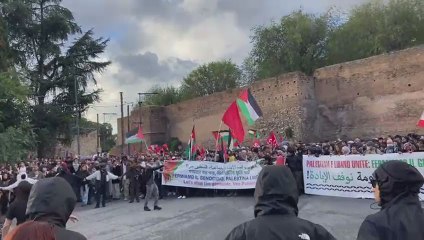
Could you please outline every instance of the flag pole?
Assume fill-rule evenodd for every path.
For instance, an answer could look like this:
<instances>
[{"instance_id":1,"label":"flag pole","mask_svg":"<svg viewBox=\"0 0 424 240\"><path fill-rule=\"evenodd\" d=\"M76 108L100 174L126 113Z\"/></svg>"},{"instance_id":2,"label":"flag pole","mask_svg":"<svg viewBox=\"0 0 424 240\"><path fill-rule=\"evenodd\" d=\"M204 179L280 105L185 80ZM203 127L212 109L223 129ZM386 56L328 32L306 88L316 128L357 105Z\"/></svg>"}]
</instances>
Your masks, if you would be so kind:
<instances>
[{"instance_id":1,"label":"flag pole","mask_svg":"<svg viewBox=\"0 0 424 240\"><path fill-rule=\"evenodd\" d=\"M219 137L220 139L220 132L222 125L223 121L221 120L219 125L218 132L218 137L216 139L215 150L215 154L217 152Z\"/></svg>"},{"instance_id":2,"label":"flag pole","mask_svg":"<svg viewBox=\"0 0 424 240\"><path fill-rule=\"evenodd\" d=\"M148 152L148 146L147 146L147 142L145 141L145 136L144 139L142 140L145 143L145 146L146 146L146 153ZM141 128L142 126L141 126L141 123L139 124L139 128ZM140 131L141 131L141 130ZM141 149L142 150L142 149ZM142 152L142 151L141 151Z\"/></svg>"}]
</instances>

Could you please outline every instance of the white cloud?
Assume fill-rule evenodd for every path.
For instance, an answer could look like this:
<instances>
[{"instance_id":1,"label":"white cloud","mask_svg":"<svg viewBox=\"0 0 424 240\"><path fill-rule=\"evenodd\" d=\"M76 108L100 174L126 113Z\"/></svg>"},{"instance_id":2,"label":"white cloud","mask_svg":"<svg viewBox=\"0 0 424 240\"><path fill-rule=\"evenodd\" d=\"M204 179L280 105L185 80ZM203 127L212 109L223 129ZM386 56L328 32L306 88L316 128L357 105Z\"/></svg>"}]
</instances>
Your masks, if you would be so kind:
<instances>
[{"instance_id":1,"label":"white cloud","mask_svg":"<svg viewBox=\"0 0 424 240\"><path fill-rule=\"evenodd\" d=\"M97 36L111 37L111 41L105 55L107 59L111 59L112 63L108 69L98 77L99 86L104 90L101 97L102 101L96 106L111 106L91 108L87 114L90 120L96 120L96 113L113 112L120 114L119 101L119 91L124 92L124 100L130 102L137 99L137 92L146 91L155 84L172 85L177 85L187 70L193 67L193 63L200 64L218 60L230 58L237 63L241 63L248 53L251 47L249 35L252 27L268 23L272 19L276 20L292 11L302 8L305 12L318 13L323 12L333 6L346 10L367 0L267 0L263 1L257 0L119 0L63 0L64 5L73 12L78 23L82 24L84 29L89 29L93 28ZM116 132L116 119L112 119L113 126Z\"/></svg>"}]
</instances>

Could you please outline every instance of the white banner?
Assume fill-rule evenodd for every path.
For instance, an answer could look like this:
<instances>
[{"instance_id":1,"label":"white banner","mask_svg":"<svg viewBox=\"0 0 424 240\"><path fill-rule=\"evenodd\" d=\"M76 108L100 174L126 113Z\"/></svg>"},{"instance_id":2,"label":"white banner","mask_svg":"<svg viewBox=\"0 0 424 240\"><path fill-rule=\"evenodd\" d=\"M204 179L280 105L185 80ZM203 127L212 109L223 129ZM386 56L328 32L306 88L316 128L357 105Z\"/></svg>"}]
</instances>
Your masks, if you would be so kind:
<instances>
[{"instance_id":1,"label":"white banner","mask_svg":"<svg viewBox=\"0 0 424 240\"><path fill-rule=\"evenodd\" d=\"M257 162L240 162L222 163L202 161L166 161L164 167L162 182L163 185L197 188L212 189L250 189L255 188L256 180L262 168Z\"/></svg>"},{"instance_id":2,"label":"white banner","mask_svg":"<svg viewBox=\"0 0 424 240\"><path fill-rule=\"evenodd\" d=\"M417 152L415 153L393 154L385 154L381 155L377 154L363 155L329 156L322 156L318 157L310 156L304 156L303 162L305 193L309 194L344 197L357 198L373 198L372 187L371 189L370 178L377 167L386 161L399 160L406 162L415 167L424 175L424 152ZM421 188L420 198L424 200L424 189Z\"/></svg>"}]
</instances>

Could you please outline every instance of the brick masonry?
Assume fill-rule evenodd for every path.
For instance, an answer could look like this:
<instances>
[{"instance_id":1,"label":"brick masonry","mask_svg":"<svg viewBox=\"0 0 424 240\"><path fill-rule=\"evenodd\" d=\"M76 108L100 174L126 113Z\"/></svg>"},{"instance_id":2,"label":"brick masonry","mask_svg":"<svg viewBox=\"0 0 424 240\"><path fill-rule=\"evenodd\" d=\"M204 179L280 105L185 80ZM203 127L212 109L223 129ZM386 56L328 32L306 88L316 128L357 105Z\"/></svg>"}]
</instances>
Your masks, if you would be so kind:
<instances>
[{"instance_id":1,"label":"brick masonry","mask_svg":"<svg viewBox=\"0 0 424 240\"><path fill-rule=\"evenodd\" d=\"M302 140L306 142L340 138L350 138L359 137L364 138L390 134L424 133L422 130L416 128L416 123L421 113L424 109L424 45L396 52L326 67L316 70L312 77L299 72L294 72L256 82L250 86L252 92L264 112L264 117L252 127L259 130L262 136L267 135L270 131L281 132L288 128L293 129L295 139ZM193 123L196 125L197 142L208 146L213 145L213 141L211 132L219 128L221 117L230 103L236 99L242 89L234 89L164 107L150 106L141 108L141 117L148 145L152 143L163 143L172 137L177 137L184 142L188 140ZM136 109L130 115L130 125L136 126L140 118L140 109ZM118 144L121 144L121 124L118 118ZM123 124L126 134L128 126L126 117ZM226 129L224 124L220 129Z\"/></svg>"}]
</instances>

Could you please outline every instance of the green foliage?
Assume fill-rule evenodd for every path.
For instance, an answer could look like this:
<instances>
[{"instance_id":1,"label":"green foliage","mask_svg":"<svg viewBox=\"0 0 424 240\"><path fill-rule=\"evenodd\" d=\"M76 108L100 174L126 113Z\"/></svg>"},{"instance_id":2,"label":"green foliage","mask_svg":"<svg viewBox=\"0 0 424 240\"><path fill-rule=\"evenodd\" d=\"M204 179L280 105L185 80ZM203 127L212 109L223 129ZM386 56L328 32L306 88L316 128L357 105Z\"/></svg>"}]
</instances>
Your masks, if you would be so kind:
<instances>
[{"instance_id":1,"label":"green foliage","mask_svg":"<svg viewBox=\"0 0 424 240\"><path fill-rule=\"evenodd\" d=\"M229 60L213 62L200 66L191 72L188 76L184 78L181 88L181 93L182 99L186 99L203 96L209 95L213 93L223 91L234 88L239 86L241 80L242 74L240 69L233 63Z\"/></svg>"},{"instance_id":2,"label":"green foliage","mask_svg":"<svg viewBox=\"0 0 424 240\"><path fill-rule=\"evenodd\" d=\"M182 99L182 95L180 89L172 86L169 86L165 87L154 87L148 92L157 93L156 95L150 95L146 96L144 103L144 104L149 105L153 105L166 106L172 104L179 103Z\"/></svg>"},{"instance_id":3,"label":"green foliage","mask_svg":"<svg viewBox=\"0 0 424 240\"><path fill-rule=\"evenodd\" d=\"M249 56L244 62L243 68L247 74L248 81L276 76L283 73L295 71L300 71L311 74L314 69L323 65L326 55L328 34L333 30L333 18L331 12L318 16L311 14L307 14L301 11L297 11L283 17L279 22L274 22L267 26L261 26L254 28L252 38L253 48Z\"/></svg>"},{"instance_id":4,"label":"green foliage","mask_svg":"<svg viewBox=\"0 0 424 240\"><path fill-rule=\"evenodd\" d=\"M68 142L72 137L71 131L74 117L79 117L88 105L98 100L100 91L99 89L89 92L88 87L90 83L96 83L94 73L103 71L109 62L96 61L99 55L103 53L108 41L101 38L94 38L93 31L82 32L80 26L76 23L72 14L69 10L61 6L61 0L0 0L1 16L4 21L7 32L8 45L14 57L16 67L29 87L32 101L31 121L34 127L37 138L37 152L39 157L46 155L50 148L54 147L59 135L64 142ZM70 37L77 36L72 43ZM75 95L79 99L76 105Z\"/></svg>"},{"instance_id":5,"label":"green foliage","mask_svg":"<svg viewBox=\"0 0 424 240\"><path fill-rule=\"evenodd\" d=\"M261 79L276 76L280 74L295 71L301 71L310 75L315 69L326 65L335 64L367 57L383 53L406 48L424 43L424 0L371 0L370 1L351 10L347 19L341 18L337 12L331 10L324 14L318 15L307 14L301 11L297 11L281 18L280 22L273 22L267 26L261 26L254 28L252 37L253 49L245 60L242 67L246 83Z\"/></svg>"},{"instance_id":6,"label":"green foliage","mask_svg":"<svg viewBox=\"0 0 424 240\"><path fill-rule=\"evenodd\" d=\"M242 79L242 71L233 63L229 60L213 62L198 67L185 77L180 88L173 87L173 86L161 87L155 86L148 92L153 92L158 94L146 96L145 100L142 104L149 105L157 105L164 106L177 103L179 102L197 97L209 95L213 93L227 90L240 86Z\"/></svg>"},{"instance_id":7,"label":"green foliage","mask_svg":"<svg viewBox=\"0 0 424 240\"><path fill-rule=\"evenodd\" d=\"M30 130L28 126L21 126L16 128L14 127L8 127L5 131L0 133L0 160L3 162L15 162L27 158L30 149L34 148L35 139L33 134Z\"/></svg>"},{"instance_id":8,"label":"green foliage","mask_svg":"<svg viewBox=\"0 0 424 240\"><path fill-rule=\"evenodd\" d=\"M177 148L183 143L179 140L180 139L176 137L172 137L169 141L168 144L170 152L171 151L176 151L180 150Z\"/></svg>"},{"instance_id":9,"label":"green foliage","mask_svg":"<svg viewBox=\"0 0 424 240\"><path fill-rule=\"evenodd\" d=\"M290 127L289 127L284 130L284 134L286 138L291 139L294 137L294 132L292 128Z\"/></svg>"},{"instance_id":10,"label":"green foliage","mask_svg":"<svg viewBox=\"0 0 424 240\"><path fill-rule=\"evenodd\" d=\"M406 48L424 43L424 1L420 0L390 0L389 2L381 1L372 1L356 8L351 11L349 19L330 35L328 59L329 64L338 63L363 58L383 53Z\"/></svg>"}]
</instances>

